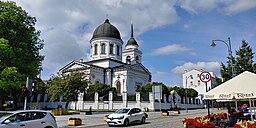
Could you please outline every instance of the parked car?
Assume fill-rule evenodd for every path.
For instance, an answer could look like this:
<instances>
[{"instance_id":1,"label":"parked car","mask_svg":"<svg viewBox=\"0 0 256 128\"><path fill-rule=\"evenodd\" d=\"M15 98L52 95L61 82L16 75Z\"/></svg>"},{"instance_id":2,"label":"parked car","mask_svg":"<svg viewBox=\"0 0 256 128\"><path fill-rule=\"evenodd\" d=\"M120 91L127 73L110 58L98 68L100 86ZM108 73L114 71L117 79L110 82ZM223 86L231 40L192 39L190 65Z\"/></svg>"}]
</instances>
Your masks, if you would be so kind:
<instances>
[{"instance_id":1,"label":"parked car","mask_svg":"<svg viewBox=\"0 0 256 128\"><path fill-rule=\"evenodd\" d=\"M17 128L21 127L32 128L57 128L57 124L55 118L51 113L47 111L37 110L21 110L23 111L18 111L7 113L2 113L0 116L0 128Z\"/></svg>"},{"instance_id":2,"label":"parked car","mask_svg":"<svg viewBox=\"0 0 256 128\"><path fill-rule=\"evenodd\" d=\"M110 114L107 118L107 123L109 126L114 125L122 125L127 126L131 123L133 123L138 122L142 124L145 123L146 119L146 114L139 108L121 108L123 109L119 109L114 112L115 113Z\"/></svg>"},{"instance_id":3,"label":"parked car","mask_svg":"<svg viewBox=\"0 0 256 128\"><path fill-rule=\"evenodd\" d=\"M241 112L243 113L243 116L250 116L250 108L248 106L247 108L243 108L238 111ZM255 115L256 107L252 107L252 115Z\"/></svg>"}]
</instances>

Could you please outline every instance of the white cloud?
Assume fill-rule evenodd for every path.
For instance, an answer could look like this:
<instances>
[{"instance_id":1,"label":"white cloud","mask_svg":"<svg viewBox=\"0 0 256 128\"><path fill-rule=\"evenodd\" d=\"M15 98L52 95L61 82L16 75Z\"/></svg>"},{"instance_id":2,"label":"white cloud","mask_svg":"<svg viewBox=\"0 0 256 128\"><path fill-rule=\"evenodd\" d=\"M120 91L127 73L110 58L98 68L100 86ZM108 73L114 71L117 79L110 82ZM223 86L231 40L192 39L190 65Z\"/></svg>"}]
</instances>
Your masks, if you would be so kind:
<instances>
[{"instance_id":1,"label":"white cloud","mask_svg":"<svg viewBox=\"0 0 256 128\"><path fill-rule=\"evenodd\" d=\"M215 75L219 73L220 69L220 63L218 62L198 62L196 63L188 62L182 65L183 66L178 66L172 69L171 71L176 74L180 75L184 73L185 70L189 71L193 69L200 70L202 69L204 71L210 71L215 73Z\"/></svg>"},{"instance_id":2,"label":"white cloud","mask_svg":"<svg viewBox=\"0 0 256 128\"><path fill-rule=\"evenodd\" d=\"M213 0L164 0L160 2L156 0L33 0L13 0L32 16L36 17L37 21L36 28L41 31L41 39L45 40L45 46L41 53L46 56L43 65L43 79L47 78L51 74L55 72L64 65L72 60L83 58L88 61L88 55L90 48L90 44L89 42L93 32L96 27L103 23L107 14L110 20L110 23L118 28L125 44L130 34L130 24L132 19L134 26L134 31L135 37L150 30L159 28L177 22L179 18L175 6L179 6L192 14L196 14L200 11L215 9L225 12L227 14L235 14L255 7L255 0L236 0L235 2L230 0L221 0L217 1ZM157 55L163 55L171 54L178 52L190 51L190 49L179 45L169 45L164 48L160 48L155 51ZM183 26L188 29L192 24L188 23ZM140 45L140 47L144 45L143 41L137 40ZM190 54L195 55L191 51ZM220 9L217 7L221 5Z\"/></svg>"},{"instance_id":3,"label":"white cloud","mask_svg":"<svg viewBox=\"0 0 256 128\"><path fill-rule=\"evenodd\" d=\"M253 8L256 8L256 1L254 0L235 0L237 1L232 1L232 3L228 5L224 8L224 10L226 13L226 14L230 15L240 13L238 12L242 12Z\"/></svg>"},{"instance_id":4,"label":"white cloud","mask_svg":"<svg viewBox=\"0 0 256 128\"><path fill-rule=\"evenodd\" d=\"M37 21L36 28L41 31L41 38L45 40L45 46L41 53L46 56L43 62L43 79L47 78L51 74L55 73L58 69L73 60L84 58L88 61L88 55L90 48L90 44L89 42L93 32L96 27L103 23L107 14L111 23L118 28L123 39L129 39L130 31L130 24L132 19L134 26L134 31L135 37L146 31L150 30L169 24L176 23L178 16L174 7L176 1L168 1L168 0L160 2L153 0L139 0L141 1L133 0L126 1L114 0L99 0L95 1L83 0L49 0L27 1L13 0L32 16L36 17ZM143 41L138 42L143 44ZM122 40L124 41L126 44L126 40Z\"/></svg>"},{"instance_id":5,"label":"white cloud","mask_svg":"<svg viewBox=\"0 0 256 128\"><path fill-rule=\"evenodd\" d=\"M214 9L216 9L228 15L236 14L253 8L256 8L256 1L254 0L216 0L179 0L177 3L180 7L184 9L188 12L192 14L197 14L201 11L208 11Z\"/></svg>"},{"instance_id":6,"label":"white cloud","mask_svg":"<svg viewBox=\"0 0 256 128\"><path fill-rule=\"evenodd\" d=\"M177 3L179 6L187 11L192 14L196 14L199 12L197 11L204 10L208 10L212 9L216 7L218 3L218 1L214 0L179 0Z\"/></svg>"},{"instance_id":7,"label":"white cloud","mask_svg":"<svg viewBox=\"0 0 256 128\"><path fill-rule=\"evenodd\" d=\"M165 55L174 54L178 52L190 51L191 49L184 46L183 46L176 44L171 44L173 45L169 45L158 48L154 50L152 54L155 55Z\"/></svg>"}]
</instances>

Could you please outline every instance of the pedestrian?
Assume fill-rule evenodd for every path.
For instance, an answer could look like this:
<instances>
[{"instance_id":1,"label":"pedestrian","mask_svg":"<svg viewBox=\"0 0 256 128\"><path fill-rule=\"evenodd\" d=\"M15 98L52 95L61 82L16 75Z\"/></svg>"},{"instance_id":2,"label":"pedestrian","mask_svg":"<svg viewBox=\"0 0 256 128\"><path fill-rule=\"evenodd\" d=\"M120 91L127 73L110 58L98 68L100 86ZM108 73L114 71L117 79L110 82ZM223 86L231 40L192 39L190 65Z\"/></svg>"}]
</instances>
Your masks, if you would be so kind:
<instances>
[{"instance_id":1,"label":"pedestrian","mask_svg":"<svg viewBox=\"0 0 256 128\"><path fill-rule=\"evenodd\" d=\"M230 126L233 127L234 127L234 125L237 121L237 117L236 113L237 113L234 107L229 108L231 107L228 108L230 120Z\"/></svg>"}]
</instances>

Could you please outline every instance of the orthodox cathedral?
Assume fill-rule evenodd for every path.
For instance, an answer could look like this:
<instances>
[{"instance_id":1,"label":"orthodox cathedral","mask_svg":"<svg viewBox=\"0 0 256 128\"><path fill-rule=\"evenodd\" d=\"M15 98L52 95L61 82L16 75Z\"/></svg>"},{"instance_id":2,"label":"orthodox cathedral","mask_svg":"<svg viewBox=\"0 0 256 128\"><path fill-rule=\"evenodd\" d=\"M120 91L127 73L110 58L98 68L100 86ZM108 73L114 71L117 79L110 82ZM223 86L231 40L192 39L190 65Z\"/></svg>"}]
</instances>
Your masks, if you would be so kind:
<instances>
[{"instance_id":1,"label":"orthodox cathedral","mask_svg":"<svg viewBox=\"0 0 256 128\"><path fill-rule=\"evenodd\" d=\"M149 70L141 64L142 60L142 52L138 49L139 45L133 36L133 26L131 23L131 36L123 48L124 43L119 32L117 28L110 23L109 19L106 19L104 23L100 25L96 28L90 41L91 48L90 51L90 61L85 62L81 59L82 60L75 60L69 63L59 70L59 75L65 75L75 71L82 72L84 73L86 78L89 82L91 84L98 82L106 84L116 88L118 94L124 94L122 93L131 94L135 94L137 86L141 86L145 85L149 82L151 82L151 74Z\"/></svg>"}]
</instances>

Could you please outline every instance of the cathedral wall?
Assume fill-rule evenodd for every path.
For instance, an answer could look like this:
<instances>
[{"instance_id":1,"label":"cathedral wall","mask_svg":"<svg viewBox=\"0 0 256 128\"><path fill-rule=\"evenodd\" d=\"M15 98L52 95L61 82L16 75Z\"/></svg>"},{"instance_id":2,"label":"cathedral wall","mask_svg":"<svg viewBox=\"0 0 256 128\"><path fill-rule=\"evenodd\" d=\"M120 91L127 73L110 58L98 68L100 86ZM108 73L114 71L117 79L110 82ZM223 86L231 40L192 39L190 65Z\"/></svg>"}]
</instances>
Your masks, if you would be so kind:
<instances>
[{"instance_id":1,"label":"cathedral wall","mask_svg":"<svg viewBox=\"0 0 256 128\"><path fill-rule=\"evenodd\" d=\"M135 72L131 72L133 71L129 72L128 83L129 87L128 88L128 93L131 94L135 94L136 90L136 85L143 86L147 84L148 84L148 82L149 76L141 73Z\"/></svg>"},{"instance_id":2,"label":"cathedral wall","mask_svg":"<svg viewBox=\"0 0 256 128\"><path fill-rule=\"evenodd\" d=\"M92 85L93 84L98 81L98 82L103 83L104 81L104 73L103 69L95 68L91 68L90 72L91 80Z\"/></svg>"}]
</instances>

